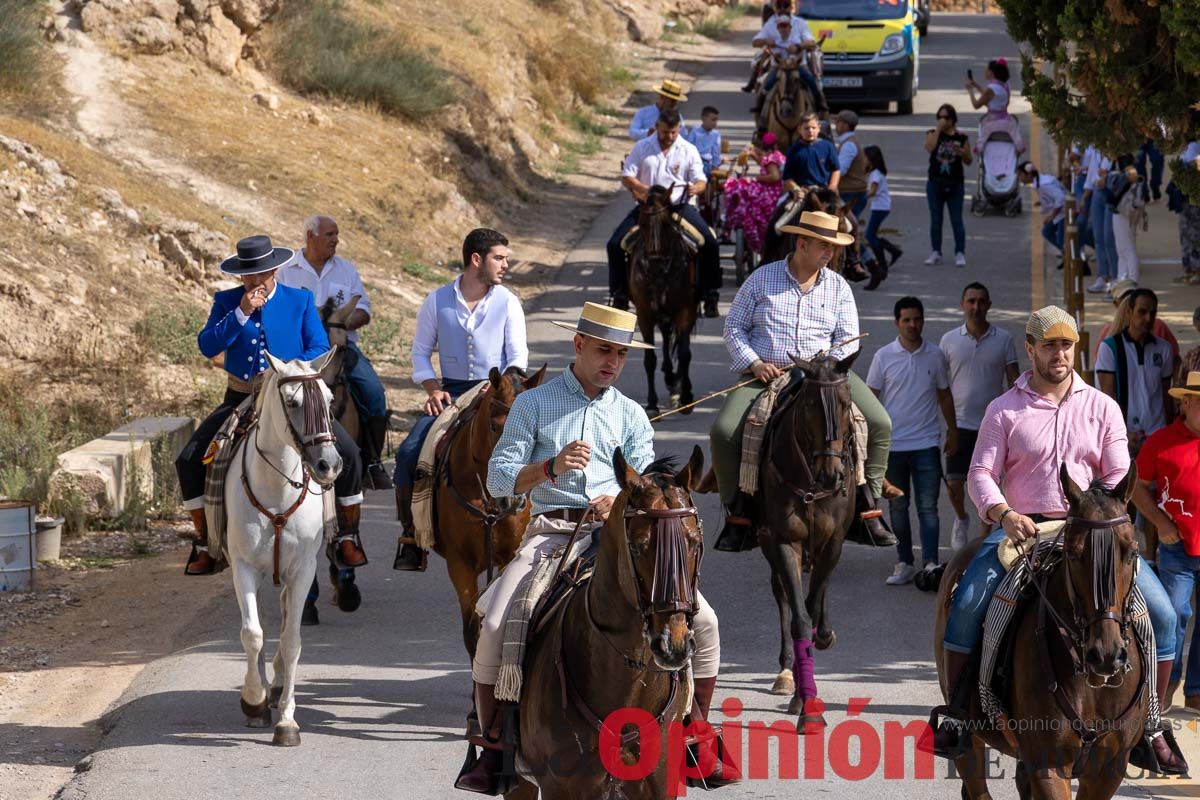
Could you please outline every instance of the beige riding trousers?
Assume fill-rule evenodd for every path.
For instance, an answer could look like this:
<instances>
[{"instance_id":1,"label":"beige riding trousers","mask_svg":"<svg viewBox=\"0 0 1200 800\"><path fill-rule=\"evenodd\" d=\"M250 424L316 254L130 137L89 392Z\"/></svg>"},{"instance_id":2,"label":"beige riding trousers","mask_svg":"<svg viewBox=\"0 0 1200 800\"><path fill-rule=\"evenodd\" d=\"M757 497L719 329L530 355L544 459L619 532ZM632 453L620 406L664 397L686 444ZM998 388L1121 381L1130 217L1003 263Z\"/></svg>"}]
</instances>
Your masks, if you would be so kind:
<instances>
[{"instance_id":1,"label":"beige riding trousers","mask_svg":"<svg viewBox=\"0 0 1200 800\"><path fill-rule=\"evenodd\" d=\"M568 521L538 515L531 520L516 556L505 568L489 591L490 601L483 619L472 670L473 679L479 683L495 686L500 668L504 627L510 605L520 583L540 562L557 550L566 546L575 525ZM698 609L692 621L695 645L692 661L693 677L698 678L717 677L720 663L720 645L717 614L697 590ZM590 534L600 523L582 526L580 534Z\"/></svg>"}]
</instances>

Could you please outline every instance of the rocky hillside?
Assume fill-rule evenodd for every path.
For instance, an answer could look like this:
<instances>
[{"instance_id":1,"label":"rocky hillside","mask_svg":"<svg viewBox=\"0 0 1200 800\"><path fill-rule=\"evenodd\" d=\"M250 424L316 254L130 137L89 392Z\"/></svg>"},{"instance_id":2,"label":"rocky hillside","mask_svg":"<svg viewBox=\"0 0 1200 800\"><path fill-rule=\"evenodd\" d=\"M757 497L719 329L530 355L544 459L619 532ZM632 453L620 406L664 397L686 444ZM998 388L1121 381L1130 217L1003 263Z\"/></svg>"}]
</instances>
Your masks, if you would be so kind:
<instances>
[{"instance_id":1,"label":"rocky hillside","mask_svg":"<svg viewBox=\"0 0 1200 800\"><path fill-rule=\"evenodd\" d=\"M601 133L624 118L630 94L658 76L640 74L668 15L693 25L720 13L725 0L503 0L485 4L455 0L56 0L36 22L42 54L35 82L8 88L0 65L0 218L0 360L31 385L30 394L56 400L80 391L128 413L209 406L222 380L194 355L194 334L221 279L215 267L239 236L264 230L282 244L300 246L303 220L313 213L329 213L340 221L343 254L358 263L377 307L365 346L399 387L416 306L432 284L449 278L463 232L482 223L513 232L524 265L555 265L584 224L595 195L572 188L579 157L596 151ZM0 13L0 30L20 24L15 15Z\"/></svg>"}]
</instances>

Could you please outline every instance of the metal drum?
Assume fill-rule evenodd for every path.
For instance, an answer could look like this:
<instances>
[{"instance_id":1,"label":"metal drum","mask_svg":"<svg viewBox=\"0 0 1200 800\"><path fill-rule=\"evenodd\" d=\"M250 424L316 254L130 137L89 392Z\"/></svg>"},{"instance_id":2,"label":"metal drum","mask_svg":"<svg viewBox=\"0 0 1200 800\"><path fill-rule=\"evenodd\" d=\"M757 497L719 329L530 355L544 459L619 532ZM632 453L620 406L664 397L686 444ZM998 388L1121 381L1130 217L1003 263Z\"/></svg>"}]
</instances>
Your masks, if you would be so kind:
<instances>
[{"instance_id":1,"label":"metal drum","mask_svg":"<svg viewBox=\"0 0 1200 800\"><path fill-rule=\"evenodd\" d=\"M29 591L33 588L35 513L35 506L30 502L0 502L0 591Z\"/></svg>"}]
</instances>

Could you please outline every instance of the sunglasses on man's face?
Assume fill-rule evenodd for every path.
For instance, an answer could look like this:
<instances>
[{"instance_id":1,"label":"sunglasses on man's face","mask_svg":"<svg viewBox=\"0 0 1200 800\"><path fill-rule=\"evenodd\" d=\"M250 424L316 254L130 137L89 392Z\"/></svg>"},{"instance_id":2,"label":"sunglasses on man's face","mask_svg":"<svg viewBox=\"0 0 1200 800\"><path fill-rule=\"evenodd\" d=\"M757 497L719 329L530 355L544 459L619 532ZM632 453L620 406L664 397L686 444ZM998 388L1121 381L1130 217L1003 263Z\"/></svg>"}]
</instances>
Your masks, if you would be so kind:
<instances>
[{"instance_id":1,"label":"sunglasses on man's face","mask_svg":"<svg viewBox=\"0 0 1200 800\"><path fill-rule=\"evenodd\" d=\"M938 115L937 118L939 120L947 120L951 119L951 117L944 115Z\"/></svg>"}]
</instances>

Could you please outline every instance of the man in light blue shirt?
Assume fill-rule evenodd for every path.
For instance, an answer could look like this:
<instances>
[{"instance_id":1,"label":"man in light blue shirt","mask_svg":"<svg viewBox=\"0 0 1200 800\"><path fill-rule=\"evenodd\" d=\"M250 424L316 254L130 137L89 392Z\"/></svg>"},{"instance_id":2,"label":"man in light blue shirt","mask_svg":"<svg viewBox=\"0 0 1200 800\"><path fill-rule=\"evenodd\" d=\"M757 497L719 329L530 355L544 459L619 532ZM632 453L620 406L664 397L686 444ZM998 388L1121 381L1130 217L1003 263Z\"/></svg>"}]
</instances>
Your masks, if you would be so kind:
<instances>
[{"instance_id":1,"label":"man in light blue shirt","mask_svg":"<svg viewBox=\"0 0 1200 800\"><path fill-rule=\"evenodd\" d=\"M719 119L719 110L712 106L706 106L702 111L701 126L690 129L685 138L696 147L700 154L706 179L711 180L712 170L721 164L722 158L722 142L720 132L716 129Z\"/></svg>"},{"instance_id":2,"label":"man in light blue shirt","mask_svg":"<svg viewBox=\"0 0 1200 800\"><path fill-rule=\"evenodd\" d=\"M679 104L687 100L687 96L683 94L681 85L676 81L664 79L660 87L654 90L659 96L654 104L640 108L635 114L629 129L629 137L636 142L641 140L653 133L661 112L670 109L675 110ZM682 116L680 116L681 125L683 123Z\"/></svg>"},{"instance_id":3,"label":"man in light blue shirt","mask_svg":"<svg viewBox=\"0 0 1200 800\"><path fill-rule=\"evenodd\" d=\"M611 458L618 446L630 467L641 472L654 460L653 430L643 408L612 386L621 373L631 347L647 348L633 339L637 317L631 313L587 302L577 324L554 323L573 332L574 360L557 378L517 396L488 466L487 490L496 497L529 494L533 515L517 554L490 589L488 606L484 614L472 669L478 718L485 737L495 726L497 707L495 688L500 672L504 624L516 590L536 564L567 544L576 525L586 519L579 532L588 535L605 521L620 490ZM706 719L721 659L716 614L697 591L698 610L692 621L695 647L691 665L696 705ZM495 749L486 749L473 770L460 777L455 787L480 792L492 787L501 763L498 739Z\"/></svg>"},{"instance_id":4,"label":"man in light blue shirt","mask_svg":"<svg viewBox=\"0 0 1200 800\"><path fill-rule=\"evenodd\" d=\"M394 565L396 570L425 571L428 556L415 542L412 509L414 478L422 446L437 416L466 391L486 378L493 366L503 372L512 369L524 371L528 363L525 320L518 298L500 284L508 268L508 239L495 230L480 228L470 232L463 242L463 274L454 281L432 292L420 308L412 348L413 378L427 393L424 412L397 451L394 476L397 510L403 528ZM433 368L432 354L437 351L442 378Z\"/></svg>"}]
</instances>

